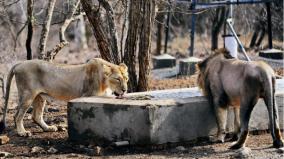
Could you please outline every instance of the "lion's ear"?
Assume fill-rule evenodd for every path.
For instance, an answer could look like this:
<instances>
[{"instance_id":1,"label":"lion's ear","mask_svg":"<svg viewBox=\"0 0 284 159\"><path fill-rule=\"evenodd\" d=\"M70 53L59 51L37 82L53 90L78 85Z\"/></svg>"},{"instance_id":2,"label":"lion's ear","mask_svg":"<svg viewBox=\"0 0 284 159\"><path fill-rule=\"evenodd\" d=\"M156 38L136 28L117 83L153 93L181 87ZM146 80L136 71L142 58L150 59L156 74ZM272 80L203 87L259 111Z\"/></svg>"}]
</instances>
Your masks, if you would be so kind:
<instances>
[{"instance_id":1,"label":"lion's ear","mask_svg":"<svg viewBox=\"0 0 284 159\"><path fill-rule=\"evenodd\" d=\"M128 68L124 63L120 63L119 66L119 68L127 72Z\"/></svg>"}]
</instances>

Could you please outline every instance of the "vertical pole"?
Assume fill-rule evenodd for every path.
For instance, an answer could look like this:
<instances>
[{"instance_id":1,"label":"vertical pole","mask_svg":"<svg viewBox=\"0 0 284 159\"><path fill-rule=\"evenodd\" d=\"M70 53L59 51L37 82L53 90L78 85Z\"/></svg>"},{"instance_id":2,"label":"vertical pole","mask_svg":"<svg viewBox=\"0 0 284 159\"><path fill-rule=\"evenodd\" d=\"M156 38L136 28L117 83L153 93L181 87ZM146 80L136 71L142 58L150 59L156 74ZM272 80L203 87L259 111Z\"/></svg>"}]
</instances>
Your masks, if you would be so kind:
<instances>
[{"instance_id":1,"label":"vertical pole","mask_svg":"<svg viewBox=\"0 0 284 159\"><path fill-rule=\"evenodd\" d=\"M196 17L195 12L196 0L192 0L192 3L191 8L193 15L192 13L191 28L191 41L190 48L190 52L189 56L191 57L193 56L194 48L194 41L195 25L195 21Z\"/></svg>"},{"instance_id":2,"label":"vertical pole","mask_svg":"<svg viewBox=\"0 0 284 159\"><path fill-rule=\"evenodd\" d=\"M270 3L268 3L270 2L266 3L267 10L267 14L268 28L268 35L269 49L272 49L273 45L272 47L272 35L271 20L271 14L270 7Z\"/></svg>"},{"instance_id":3,"label":"vertical pole","mask_svg":"<svg viewBox=\"0 0 284 159\"><path fill-rule=\"evenodd\" d=\"M167 53L167 46L169 35L170 24L171 14L171 2L172 1L168 0L169 5L168 9L167 18L166 26L167 25L165 28L165 40L164 53Z\"/></svg>"}]
</instances>

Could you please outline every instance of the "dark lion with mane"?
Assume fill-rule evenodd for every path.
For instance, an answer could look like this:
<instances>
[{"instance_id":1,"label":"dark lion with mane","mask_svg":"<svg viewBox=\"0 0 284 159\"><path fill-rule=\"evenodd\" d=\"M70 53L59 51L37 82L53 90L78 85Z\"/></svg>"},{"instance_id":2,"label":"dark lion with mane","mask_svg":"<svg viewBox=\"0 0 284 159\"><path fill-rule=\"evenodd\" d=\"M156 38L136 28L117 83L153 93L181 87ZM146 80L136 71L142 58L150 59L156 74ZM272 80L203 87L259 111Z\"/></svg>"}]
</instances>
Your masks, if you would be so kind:
<instances>
[{"instance_id":1,"label":"dark lion with mane","mask_svg":"<svg viewBox=\"0 0 284 159\"><path fill-rule=\"evenodd\" d=\"M218 128L218 133L217 137L219 141L224 142L226 122L227 118L227 109L229 105L234 106L235 110L235 124L237 129L234 131L240 132L239 139L229 148L233 149L237 149L245 146L245 143L247 138L249 121L251 113L259 98L263 98L268 110L269 116L270 131L273 139L273 146L276 148L283 147L283 142L278 122L278 109L275 103L274 95L275 93L275 75L273 69L265 63L261 61L251 61L251 62L239 60L234 58L229 58L228 52L224 49L220 49L210 56L197 64L198 76L197 81L198 85L202 90L204 95L208 97L209 104L214 107Z\"/></svg>"}]
</instances>

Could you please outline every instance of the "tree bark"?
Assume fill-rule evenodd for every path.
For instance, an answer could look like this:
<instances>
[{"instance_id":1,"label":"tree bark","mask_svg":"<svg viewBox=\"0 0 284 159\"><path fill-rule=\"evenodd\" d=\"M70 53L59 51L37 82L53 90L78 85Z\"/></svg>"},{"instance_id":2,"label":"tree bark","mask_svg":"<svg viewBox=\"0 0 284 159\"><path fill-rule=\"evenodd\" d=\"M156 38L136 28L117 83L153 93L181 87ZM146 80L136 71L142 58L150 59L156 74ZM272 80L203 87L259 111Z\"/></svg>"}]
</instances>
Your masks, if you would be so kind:
<instances>
[{"instance_id":1,"label":"tree bark","mask_svg":"<svg viewBox=\"0 0 284 159\"><path fill-rule=\"evenodd\" d=\"M156 54L159 55L161 54L162 46L162 37L164 29L163 30L164 20L165 16L164 13L158 13L156 18L157 22L157 34L156 49Z\"/></svg>"},{"instance_id":2,"label":"tree bark","mask_svg":"<svg viewBox=\"0 0 284 159\"><path fill-rule=\"evenodd\" d=\"M148 91L149 87L150 61L151 38L151 30L153 23L155 15L155 0L146 0L148 1L143 1L141 15L143 16L141 21L142 23L140 30L139 47L139 52L138 56L139 62L139 76L138 87L137 91Z\"/></svg>"},{"instance_id":3,"label":"tree bark","mask_svg":"<svg viewBox=\"0 0 284 159\"><path fill-rule=\"evenodd\" d=\"M33 57L31 45L32 40L33 32L34 19L33 14L34 0L28 0L27 3L27 7L28 21L27 19L28 23L28 30L26 42L27 59L27 60L31 60Z\"/></svg>"},{"instance_id":4,"label":"tree bark","mask_svg":"<svg viewBox=\"0 0 284 159\"><path fill-rule=\"evenodd\" d=\"M226 8L224 7L220 8L218 8L216 9L216 13L214 17L212 27L211 46L211 50L219 49L218 48L218 36L221 30L223 24L224 24L226 18L225 14L226 16Z\"/></svg>"},{"instance_id":5,"label":"tree bark","mask_svg":"<svg viewBox=\"0 0 284 159\"><path fill-rule=\"evenodd\" d=\"M111 52L111 47L110 49L111 44L107 39L106 33L105 32L104 27L102 23L103 22L101 18L99 10L100 10L100 8L92 3L92 0L81 0L82 7L86 14L88 19L92 26L94 35L96 39L99 50L102 58L110 62L111 62L115 63L116 59Z\"/></svg>"},{"instance_id":6,"label":"tree bark","mask_svg":"<svg viewBox=\"0 0 284 159\"><path fill-rule=\"evenodd\" d=\"M261 29L261 32L259 38L256 43L256 46L259 47L265 36L266 31L264 27Z\"/></svg>"},{"instance_id":7,"label":"tree bark","mask_svg":"<svg viewBox=\"0 0 284 159\"><path fill-rule=\"evenodd\" d=\"M255 30L251 39L249 47L252 48L254 47L259 34L259 31L257 30Z\"/></svg>"},{"instance_id":8,"label":"tree bark","mask_svg":"<svg viewBox=\"0 0 284 159\"><path fill-rule=\"evenodd\" d=\"M46 57L45 51L46 47L46 45L48 37L50 26L52 18L52 16L54 8L56 1L57 0L49 0L48 7L46 12L45 21L42 29L41 36L39 44L38 53L38 58L41 59L45 59Z\"/></svg>"},{"instance_id":9,"label":"tree bark","mask_svg":"<svg viewBox=\"0 0 284 159\"><path fill-rule=\"evenodd\" d=\"M115 63L117 64L121 62L121 58L118 51L117 33L116 28L114 21L114 13L112 8L110 4L105 0L99 0L100 4L102 4L102 5L106 12L106 16L108 24L108 31L110 35L108 39L110 41L111 45L110 44L112 52L112 53L114 57Z\"/></svg>"},{"instance_id":10,"label":"tree bark","mask_svg":"<svg viewBox=\"0 0 284 159\"><path fill-rule=\"evenodd\" d=\"M124 61L128 67L129 76L128 89L129 92L133 92L137 91L137 87L138 83L137 84L136 64L136 47L138 36L138 32L139 24L141 21L141 17L140 13L141 7L141 1L139 0L130 0L129 11L128 21L129 20L128 26L128 30L125 44L124 57Z\"/></svg>"}]
</instances>

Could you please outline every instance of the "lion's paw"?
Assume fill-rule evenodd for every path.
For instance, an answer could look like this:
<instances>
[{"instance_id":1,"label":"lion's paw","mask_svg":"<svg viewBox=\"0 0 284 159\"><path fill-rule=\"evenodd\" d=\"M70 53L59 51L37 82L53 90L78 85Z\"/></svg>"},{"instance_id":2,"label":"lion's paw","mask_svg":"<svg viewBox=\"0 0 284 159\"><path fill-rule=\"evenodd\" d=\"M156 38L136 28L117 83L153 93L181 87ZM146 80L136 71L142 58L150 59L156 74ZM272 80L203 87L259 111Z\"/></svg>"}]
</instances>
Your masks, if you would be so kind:
<instances>
[{"instance_id":1,"label":"lion's paw","mask_svg":"<svg viewBox=\"0 0 284 159\"><path fill-rule=\"evenodd\" d=\"M46 131L51 132L54 132L58 130L57 126L52 125L53 126L46 127L48 128L44 130Z\"/></svg>"},{"instance_id":2,"label":"lion's paw","mask_svg":"<svg viewBox=\"0 0 284 159\"><path fill-rule=\"evenodd\" d=\"M24 137L28 137L32 136L32 133L29 131L20 131L22 132L17 132L19 136Z\"/></svg>"},{"instance_id":3,"label":"lion's paw","mask_svg":"<svg viewBox=\"0 0 284 159\"><path fill-rule=\"evenodd\" d=\"M50 132L55 132L59 129L57 127L53 125L53 126L46 127L48 128L43 131Z\"/></svg>"}]
</instances>

